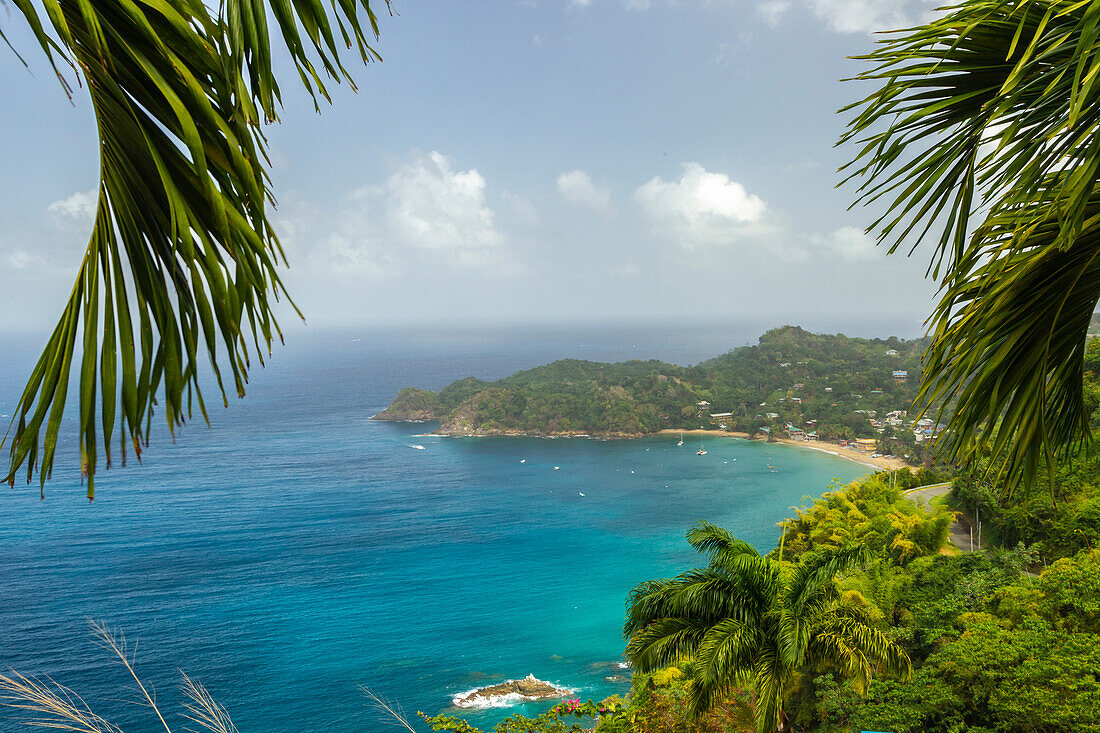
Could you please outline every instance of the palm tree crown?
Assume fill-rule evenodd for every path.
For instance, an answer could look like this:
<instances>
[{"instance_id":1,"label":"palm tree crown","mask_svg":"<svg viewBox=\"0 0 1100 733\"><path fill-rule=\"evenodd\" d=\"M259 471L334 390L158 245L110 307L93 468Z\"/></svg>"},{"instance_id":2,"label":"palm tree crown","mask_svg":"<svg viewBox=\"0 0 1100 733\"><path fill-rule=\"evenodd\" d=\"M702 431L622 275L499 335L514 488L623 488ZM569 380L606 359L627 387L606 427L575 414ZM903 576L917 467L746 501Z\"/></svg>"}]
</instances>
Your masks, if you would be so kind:
<instances>
[{"instance_id":1,"label":"palm tree crown","mask_svg":"<svg viewBox=\"0 0 1100 733\"><path fill-rule=\"evenodd\" d=\"M637 670L646 674L675 663L691 661L690 712L700 716L738 686L754 690L756 727L759 732L787 730L783 699L797 674L811 665L831 669L863 691L876 668L908 675L911 667L907 654L871 624L859 607L842 602L833 578L863 561L862 548L849 548L792 565L760 555L752 546L711 523L701 522L688 531L687 541L710 561L705 568L692 570L671 579L653 580L639 584L630 594L624 634L628 640L627 655Z\"/></svg>"}]
</instances>

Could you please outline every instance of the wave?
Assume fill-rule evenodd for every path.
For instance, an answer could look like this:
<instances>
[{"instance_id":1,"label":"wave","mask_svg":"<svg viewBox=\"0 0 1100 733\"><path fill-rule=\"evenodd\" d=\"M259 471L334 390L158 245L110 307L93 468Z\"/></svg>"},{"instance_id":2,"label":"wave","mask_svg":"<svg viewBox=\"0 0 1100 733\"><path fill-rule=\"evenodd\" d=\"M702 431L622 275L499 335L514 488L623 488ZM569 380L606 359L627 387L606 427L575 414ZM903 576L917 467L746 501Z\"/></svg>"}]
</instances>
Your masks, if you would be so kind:
<instances>
[{"instance_id":1,"label":"wave","mask_svg":"<svg viewBox=\"0 0 1100 733\"><path fill-rule=\"evenodd\" d=\"M471 689L454 696L451 703L456 707L466 709L484 709L506 707L527 702L565 697L577 693L574 689L564 687L556 683L545 682L530 676L520 680L508 680L502 683Z\"/></svg>"}]
</instances>

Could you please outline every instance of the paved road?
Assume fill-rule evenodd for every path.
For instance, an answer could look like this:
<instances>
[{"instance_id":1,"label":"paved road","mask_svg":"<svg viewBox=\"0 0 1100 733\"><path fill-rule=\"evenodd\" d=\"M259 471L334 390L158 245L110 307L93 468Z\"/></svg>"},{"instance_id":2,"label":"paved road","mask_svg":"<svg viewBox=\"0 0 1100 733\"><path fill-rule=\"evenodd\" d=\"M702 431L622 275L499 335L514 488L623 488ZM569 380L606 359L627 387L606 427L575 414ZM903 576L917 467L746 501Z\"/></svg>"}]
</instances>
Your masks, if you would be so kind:
<instances>
[{"instance_id":1,"label":"paved road","mask_svg":"<svg viewBox=\"0 0 1100 733\"><path fill-rule=\"evenodd\" d=\"M951 488L951 483L947 482L920 487L903 493L904 495L927 507L931 507L931 502L933 498L947 494ZM958 520L957 515L949 530L949 540L953 546L965 553L973 552L970 527Z\"/></svg>"}]
</instances>

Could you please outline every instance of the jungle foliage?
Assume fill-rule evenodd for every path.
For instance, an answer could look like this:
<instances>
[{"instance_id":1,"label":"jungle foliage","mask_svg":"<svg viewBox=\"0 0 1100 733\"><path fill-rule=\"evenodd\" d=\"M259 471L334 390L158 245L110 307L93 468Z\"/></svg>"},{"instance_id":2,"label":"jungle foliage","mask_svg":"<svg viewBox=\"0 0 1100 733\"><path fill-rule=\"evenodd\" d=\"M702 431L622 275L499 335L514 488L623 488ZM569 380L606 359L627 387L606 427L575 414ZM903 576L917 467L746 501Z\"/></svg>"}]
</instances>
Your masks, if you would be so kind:
<instances>
[{"instance_id":1,"label":"jungle foliage","mask_svg":"<svg viewBox=\"0 0 1100 733\"><path fill-rule=\"evenodd\" d=\"M716 428L722 420L709 417L713 413L733 413L724 423L729 429L755 433L767 425L780 432L787 422L800 426L814 419L823 438L878 437L866 414L908 409L916 396L924 341L850 338L842 335L814 334L792 325L765 332L756 345L742 347L689 368L657 361L632 361L610 364L565 359L488 383L471 377L446 386L437 394L408 387L378 419L423 419L428 412L442 423L443 432L511 432L531 434L582 433L593 435L645 435L664 429ZM907 381L895 383L893 371L907 371Z\"/></svg>"}]
</instances>

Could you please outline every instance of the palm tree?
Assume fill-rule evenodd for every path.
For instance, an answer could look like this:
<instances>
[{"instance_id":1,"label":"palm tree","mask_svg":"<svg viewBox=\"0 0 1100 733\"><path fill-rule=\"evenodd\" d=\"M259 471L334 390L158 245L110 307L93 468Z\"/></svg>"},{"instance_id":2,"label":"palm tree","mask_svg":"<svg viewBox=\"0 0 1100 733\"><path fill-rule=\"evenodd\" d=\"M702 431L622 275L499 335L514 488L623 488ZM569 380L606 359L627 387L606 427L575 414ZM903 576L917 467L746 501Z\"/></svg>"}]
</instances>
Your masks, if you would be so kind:
<instances>
[{"instance_id":1,"label":"palm tree","mask_svg":"<svg viewBox=\"0 0 1100 733\"><path fill-rule=\"evenodd\" d=\"M687 541L709 559L708 565L671 578L640 583L630 594L624 633L628 640L627 655L637 670L645 674L676 663L691 662L690 712L700 716L739 686L751 688L755 694L755 719L757 732L789 730L783 701L801 672L814 668L829 669L852 682L857 691L864 691L874 671L879 668L909 676L910 661L904 652L871 624L860 608L841 601L834 578L863 560L862 548L850 548L792 565L760 555L752 546L711 523L701 522L688 531Z\"/></svg>"},{"instance_id":2,"label":"palm tree","mask_svg":"<svg viewBox=\"0 0 1100 733\"><path fill-rule=\"evenodd\" d=\"M51 472L74 358L79 353L79 420L82 469L92 499L100 441L109 468L116 427L123 463L129 442L138 458L147 440L154 404L159 404L171 430L191 416L193 406L208 416L199 386L200 352L205 351L225 405L228 391L242 397L253 358L260 363L280 333L271 302L286 294L275 267L284 256L267 214L274 201L269 185L267 148L261 125L276 121L281 104L280 87L272 70L272 28L281 38L314 104L329 99L328 83L353 82L342 62L341 45L365 62L380 58L368 42L367 31L377 38L379 25L368 0L270 2L263 0L172 0L41 0L10 0L29 25L67 95L85 85L96 117L101 154L96 219L69 300L31 375L1 445L10 438L9 483L25 464L28 483L37 469L43 484Z\"/></svg>"},{"instance_id":3,"label":"palm tree","mask_svg":"<svg viewBox=\"0 0 1100 733\"><path fill-rule=\"evenodd\" d=\"M940 299L930 320L933 341L925 357L922 403L956 401L940 448L947 458L960 463L982 455L992 456L1008 489L1030 484L1037 472L1091 439L1082 388L1083 356L1088 325L1100 291L1100 0L966 0L946 9L927 25L887 36L865 59L873 66L857 78L875 85L875 91L847 110L854 115L841 142L858 141L860 148L847 170L859 183L858 202L885 204L885 213L870 227L891 250L912 249L927 238L935 243L929 272L941 283Z\"/></svg>"}]
</instances>

